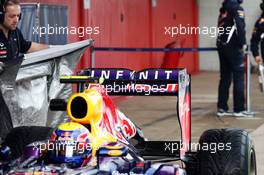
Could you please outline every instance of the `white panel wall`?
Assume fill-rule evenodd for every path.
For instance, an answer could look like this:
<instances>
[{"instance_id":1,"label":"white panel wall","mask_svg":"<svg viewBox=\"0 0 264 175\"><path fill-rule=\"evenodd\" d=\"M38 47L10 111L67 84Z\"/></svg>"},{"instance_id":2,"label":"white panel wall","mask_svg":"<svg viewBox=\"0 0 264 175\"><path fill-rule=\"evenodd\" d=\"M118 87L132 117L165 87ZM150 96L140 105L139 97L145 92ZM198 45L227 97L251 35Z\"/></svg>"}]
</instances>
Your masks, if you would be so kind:
<instances>
[{"instance_id":1,"label":"white panel wall","mask_svg":"<svg viewBox=\"0 0 264 175\"><path fill-rule=\"evenodd\" d=\"M197 3L199 7L199 23L200 27L205 27L203 26L212 27L216 27L217 25L217 20L219 12L219 8L221 7L223 0L197 0ZM255 22L260 15L261 14L261 10L259 7L261 0L244 0L244 2L242 5L245 11L246 15L246 22L247 38L248 44L249 44L251 33L253 29ZM201 52L199 53L200 61L200 69L203 70L213 70L218 71L219 69L219 63L218 56L217 52ZM216 38L205 35L200 35L199 38L199 43L200 47L216 47Z\"/></svg>"}]
</instances>

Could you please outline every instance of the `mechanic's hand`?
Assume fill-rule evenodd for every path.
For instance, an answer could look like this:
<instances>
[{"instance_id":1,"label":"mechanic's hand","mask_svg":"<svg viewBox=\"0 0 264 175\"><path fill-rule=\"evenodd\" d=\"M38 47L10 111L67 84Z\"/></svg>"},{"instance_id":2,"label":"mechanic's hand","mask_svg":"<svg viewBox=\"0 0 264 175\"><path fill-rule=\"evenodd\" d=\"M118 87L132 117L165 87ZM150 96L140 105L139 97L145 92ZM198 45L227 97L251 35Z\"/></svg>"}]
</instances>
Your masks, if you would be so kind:
<instances>
[{"instance_id":1,"label":"mechanic's hand","mask_svg":"<svg viewBox=\"0 0 264 175\"><path fill-rule=\"evenodd\" d=\"M248 46L249 45L245 44L240 48L240 52L242 53L244 59L246 59L246 55L248 54Z\"/></svg>"},{"instance_id":2,"label":"mechanic's hand","mask_svg":"<svg viewBox=\"0 0 264 175\"><path fill-rule=\"evenodd\" d=\"M249 54L248 53L248 45L246 44L244 44L241 50L242 50L243 55Z\"/></svg>"},{"instance_id":3,"label":"mechanic's hand","mask_svg":"<svg viewBox=\"0 0 264 175\"><path fill-rule=\"evenodd\" d=\"M0 62L0 75L4 70L5 64L2 62Z\"/></svg>"},{"instance_id":4,"label":"mechanic's hand","mask_svg":"<svg viewBox=\"0 0 264 175\"><path fill-rule=\"evenodd\" d=\"M247 52L249 47L248 46L247 44L244 44L242 49L243 49L244 52Z\"/></svg>"},{"instance_id":5,"label":"mechanic's hand","mask_svg":"<svg viewBox=\"0 0 264 175\"><path fill-rule=\"evenodd\" d=\"M262 64L262 60L261 56L257 56L256 55L255 60L258 65Z\"/></svg>"}]
</instances>

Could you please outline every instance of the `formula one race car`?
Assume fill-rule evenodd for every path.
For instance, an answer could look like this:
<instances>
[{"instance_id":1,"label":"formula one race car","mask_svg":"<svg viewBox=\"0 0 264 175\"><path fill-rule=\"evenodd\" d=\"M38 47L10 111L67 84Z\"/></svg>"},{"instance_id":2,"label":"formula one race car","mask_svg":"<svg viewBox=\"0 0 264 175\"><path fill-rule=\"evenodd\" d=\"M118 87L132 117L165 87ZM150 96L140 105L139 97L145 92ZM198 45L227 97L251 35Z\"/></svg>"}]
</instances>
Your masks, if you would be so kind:
<instances>
[{"instance_id":1,"label":"formula one race car","mask_svg":"<svg viewBox=\"0 0 264 175\"><path fill-rule=\"evenodd\" d=\"M191 149L191 114L190 105L191 101L190 78L185 69L148 69L137 72L126 69L87 69L75 76L69 76L61 77L61 83L77 83L77 92L66 101L59 99L53 99L50 104L50 110L66 111L70 121L59 125L55 130L45 127L27 127L15 128L7 137L1 148L1 161L0 168L3 174L17 174L21 175L38 174L86 174L91 175L96 174L127 175L133 174L162 175L218 175L222 174L243 175L256 174L256 161L254 148L249 134L241 129L213 129L204 132L199 141L200 149L193 153ZM111 99L110 95L145 96L177 96L177 112L181 130L181 141L148 141L143 135L142 131L124 114L117 108ZM212 145L217 149L211 152Z\"/></svg>"}]
</instances>

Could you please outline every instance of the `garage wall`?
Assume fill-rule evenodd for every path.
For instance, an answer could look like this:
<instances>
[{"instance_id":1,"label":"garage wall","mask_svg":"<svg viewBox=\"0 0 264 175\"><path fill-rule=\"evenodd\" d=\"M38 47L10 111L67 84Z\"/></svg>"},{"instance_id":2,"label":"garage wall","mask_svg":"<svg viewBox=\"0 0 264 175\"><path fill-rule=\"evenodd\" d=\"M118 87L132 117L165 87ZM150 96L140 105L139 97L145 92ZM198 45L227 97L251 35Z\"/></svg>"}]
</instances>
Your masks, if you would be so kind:
<instances>
[{"instance_id":1,"label":"garage wall","mask_svg":"<svg viewBox=\"0 0 264 175\"><path fill-rule=\"evenodd\" d=\"M91 10L87 11L91 17L89 20L93 22L88 25L96 26L100 26L100 34L92 36L95 41L95 46L102 47L149 47L150 41L151 33L149 32L151 28L150 23L150 7L148 1L136 0L123 0L119 1L115 0L102 0L98 1L91 1ZM96 67L128 67L132 69L139 69L142 67L146 67L151 64L150 59L150 53L130 52L96 52Z\"/></svg>"},{"instance_id":2,"label":"garage wall","mask_svg":"<svg viewBox=\"0 0 264 175\"><path fill-rule=\"evenodd\" d=\"M217 26L217 19L219 11L220 6L221 8L222 0L198 0L199 14L199 23L200 27L209 26ZM261 0L244 0L244 2L242 5L245 11L246 15L246 21L247 39L248 43L249 43L254 24L258 17L261 13L261 11L259 7ZM218 56L216 52L201 52L199 53L200 63L200 69L203 70L211 70L218 71L219 69L219 63ZM215 47L216 45L216 38L202 35L200 35L199 38L199 46L202 47Z\"/></svg>"},{"instance_id":3,"label":"garage wall","mask_svg":"<svg viewBox=\"0 0 264 175\"><path fill-rule=\"evenodd\" d=\"M171 42L175 40L179 40L182 46L182 47L189 48L198 47L198 35L192 34L183 35L178 33L178 34L173 36L171 35L165 34L165 26L168 30L169 27L180 28L180 26L188 27L189 26L198 26L198 12L197 5L195 0L179 1L181 0L168 0L162 1L160 0L155 8L152 8L153 19L152 27L153 25L153 47L157 47L161 48ZM180 59L179 63L179 67L186 67L189 71L194 73L199 71L199 67L198 52L185 52L183 56ZM161 58L162 58L164 53L154 53L153 56L153 65L160 65Z\"/></svg>"},{"instance_id":4,"label":"garage wall","mask_svg":"<svg viewBox=\"0 0 264 175\"><path fill-rule=\"evenodd\" d=\"M177 0L74 0L76 1L66 0L62 3L68 6L69 14L69 26L98 27L100 28L100 34L86 35L83 38L73 34L69 35L69 42L77 41L89 38L94 38L96 47L164 47L173 40L178 39L183 42L183 47L198 47L198 35L180 36L171 37L164 34L166 26L192 25L198 25L198 15L197 5L195 0L187 0L183 1ZM96 52L96 67L124 67L137 70L149 67L159 67L163 61L163 57L164 53L130 52ZM199 71L198 57L198 53L186 53L180 61L180 67L187 67L190 73L194 73ZM79 67L86 67L90 65L88 50L84 56L79 66ZM62 0L39 0L36 2L44 3L61 4ZM22 0L22 2L32 2L32 0Z\"/></svg>"}]
</instances>

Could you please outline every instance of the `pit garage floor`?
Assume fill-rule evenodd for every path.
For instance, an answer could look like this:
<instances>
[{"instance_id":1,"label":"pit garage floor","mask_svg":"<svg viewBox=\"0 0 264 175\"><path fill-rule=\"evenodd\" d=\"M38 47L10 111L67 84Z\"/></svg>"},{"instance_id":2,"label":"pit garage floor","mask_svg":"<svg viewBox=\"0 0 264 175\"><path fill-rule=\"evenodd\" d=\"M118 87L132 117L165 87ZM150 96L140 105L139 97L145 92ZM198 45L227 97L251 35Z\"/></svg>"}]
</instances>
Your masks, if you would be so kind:
<instances>
[{"instance_id":1,"label":"pit garage floor","mask_svg":"<svg viewBox=\"0 0 264 175\"><path fill-rule=\"evenodd\" d=\"M192 124L192 142L197 143L202 132L208 129L217 128L242 128L251 133L255 146L257 158L257 162L258 174L263 174L264 172L264 148L263 149L264 141L264 93L260 92L259 86L256 74L252 74L252 80L251 82L252 86L251 97L252 111L257 112L254 118L241 118L229 117L219 118L215 116L216 111L217 95L219 76L218 72L203 72L192 76L192 97L191 108L192 118L191 116ZM179 132L179 126L176 113L176 97L126 97L125 99L117 100L117 104L122 111L132 119L143 131L145 136L150 140L179 140L180 133ZM230 108L232 111L232 86L230 92Z\"/></svg>"}]
</instances>

